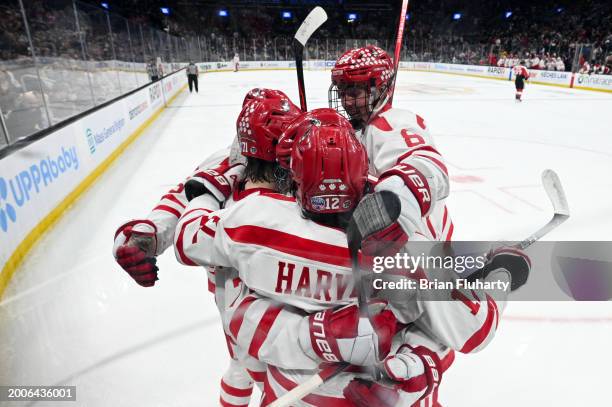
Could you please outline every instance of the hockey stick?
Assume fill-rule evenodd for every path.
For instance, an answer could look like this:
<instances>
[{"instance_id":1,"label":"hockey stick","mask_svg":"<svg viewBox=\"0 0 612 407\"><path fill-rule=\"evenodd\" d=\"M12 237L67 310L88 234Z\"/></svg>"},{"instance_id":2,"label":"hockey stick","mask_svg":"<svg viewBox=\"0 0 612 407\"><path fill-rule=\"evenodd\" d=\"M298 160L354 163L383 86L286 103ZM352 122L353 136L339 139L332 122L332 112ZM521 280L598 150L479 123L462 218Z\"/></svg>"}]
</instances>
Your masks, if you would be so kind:
<instances>
[{"instance_id":1,"label":"hockey stick","mask_svg":"<svg viewBox=\"0 0 612 407\"><path fill-rule=\"evenodd\" d=\"M312 35L328 18L326 13L323 8L317 6L310 12L301 25L294 36L293 45L298 82L298 87L300 102L300 107L303 112L307 112L307 107L304 80L303 65L303 52L307 42Z\"/></svg>"},{"instance_id":2,"label":"hockey stick","mask_svg":"<svg viewBox=\"0 0 612 407\"><path fill-rule=\"evenodd\" d=\"M543 171L541 178L543 186L552 204L554 211L552 219L545 225L539 229L533 234L516 245L514 246L522 250L526 248L547 234L569 218L570 215L568 202L560 180L557 174L552 169L548 169Z\"/></svg>"},{"instance_id":3,"label":"hockey stick","mask_svg":"<svg viewBox=\"0 0 612 407\"><path fill-rule=\"evenodd\" d=\"M364 240L370 236L386 228L395 222L400 215L401 203L397 195L389 191L380 191L382 192L367 195L362 199L353 214L346 231L349 251L351 258L352 269L358 298L359 311L362 316L369 316L364 280L359 263L358 253ZM345 370L350 365L346 363L336 363L323 369L270 404L269 407L286 407L314 391L321 385Z\"/></svg>"},{"instance_id":4,"label":"hockey stick","mask_svg":"<svg viewBox=\"0 0 612 407\"><path fill-rule=\"evenodd\" d=\"M403 0L400 15L400 19L397 32L394 53L394 74L392 82L390 88L389 105L391 105L393 99L396 81L399 68L399 62L405 24L407 10L408 4L408 0Z\"/></svg>"},{"instance_id":5,"label":"hockey stick","mask_svg":"<svg viewBox=\"0 0 612 407\"><path fill-rule=\"evenodd\" d=\"M548 197L552 204L554 211L553 216L550 221L527 238L511 247L523 250L527 248L567 220L570 216L569 207L565 193L558 175L552 169L547 169L541 174L542 183ZM471 273L467 278L472 281L483 277L483 267Z\"/></svg>"}]
</instances>

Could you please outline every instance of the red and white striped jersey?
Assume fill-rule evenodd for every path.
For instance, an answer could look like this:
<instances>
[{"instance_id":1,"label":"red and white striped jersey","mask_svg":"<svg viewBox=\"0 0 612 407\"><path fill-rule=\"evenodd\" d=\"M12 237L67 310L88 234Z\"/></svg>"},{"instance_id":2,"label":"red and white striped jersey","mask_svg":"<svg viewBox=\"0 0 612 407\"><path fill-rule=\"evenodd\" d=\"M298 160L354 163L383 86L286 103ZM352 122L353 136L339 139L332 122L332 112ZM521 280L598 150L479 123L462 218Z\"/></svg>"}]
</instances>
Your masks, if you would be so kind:
<instances>
[{"instance_id":1,"label":"red and white striped jersey","mask_svg":"<svg viewBox=\"0 0 612 407\"><path fill-rule=\"evenodd\" d=\"M522 65L517 65L513 67L513 70L515 77L521 75L523 78L528 79L530 76L529 70L524 66Z\"/></svg>"},{"instance_id":2,"label":"red and white striped jersey","mask_svg":"<svg viewBox=\"0 0 612 407\"><path fill-rule=\"evenodd\" d=\"M275 367L268 369L268 385L293 375L306 375L315 373L319 362L310 358L302 349L298 339L299 326L307 313L355 301L355 296L346 237L343 231L318 224L303 217L295 199L273 193L261 193L242 200L224 210L215 212L207 209L204 201L194 200L179 222L175 245L179 261L187 261L202 265L218 265L238 270L237 278L225 282L226 294L235 285L246 284L239 292L225 296L224 327L232 343L236 344L237 359L254 358ZM399 317L403 322L411 322L438 345L433 351L448 354L450 348L468 353L482 348L492 339L498 322L498 306L492 298L471 298L466 295L453 301L419 301L416 294L406 307L398 307ZM342 384L348 377L340 376L332 387L337 396L341 397ZM287 386L279 385L274 394ZM284 372L293 369L300 372Z\"/></svg>"},{"instance_id":3,"label":"red and white striped jersey","mask_svg":"<svg viewBox=\"0 0 612 407\"><path fill-rule=\"evenodd\" d=\"M405 183L405 187L392 191L400 196L413 195L416 199L421 210L422 221L427 225L423 228L429 240L452 240L453 224L445 204L445 199L449 193L449 183L448 170L441 155L437 149L424 119L420 116L408 110L391 108L378 114L360 135L361 140L365 147L369 158L369 170L370 174L381 179L391 175L399 175ZM424 186L413 184L414 178L409 175L411 171L418 171L426 181ZM400 223L406 230L411 228L400 216Z\"/></svg>"},{"instance_id":4,"label":"red and white striped jersey","mask_svg":"<svg viewBox=\"0 0 612 407\"><path fill-rule=\"evenodd\" d=\"M184 189L184 183L179 183L176 187L165 193L146 218L155 224L157 232L157 250L156 255L159 255L172 245L176 226L188 203ZM199 165L194 172L195 173L202 169L206 169L214 167L218 165L228 157L230 151L228 147L214 153Z\"/></svg>"},{"instance_id":5,"label":"red and white striped jersey","mask_svg":"<svg viewBox=\"0 0 612 407\"><path fill-rule=\"evenodd\" d=\"M231 343L227 335L228 341L228 349L232 360L221 381L220 404L224 406L231 406L248 405L254 381L262 386L265 377L266 365L254 359L244 359L238 360L234 355L236 345ZM175 230L180 218L188 204L184 188L184 183L179 183L176 187L164 194L146 219L154 223L157 229L157 239L158 243L156 255L160 255L173 243ZM217 151L204 161L194 170L193 174L216 167L227 161L230 154L230 147ZM229 207L235 202L252 193L257 192L256 190L242 191L236 189L224 204ZM214 267L208 267L208 283L209 291L215 293L215 271ZM209 210L219 210L219 202L212 198L207 205Z\"/></svg>"}]
</instances>

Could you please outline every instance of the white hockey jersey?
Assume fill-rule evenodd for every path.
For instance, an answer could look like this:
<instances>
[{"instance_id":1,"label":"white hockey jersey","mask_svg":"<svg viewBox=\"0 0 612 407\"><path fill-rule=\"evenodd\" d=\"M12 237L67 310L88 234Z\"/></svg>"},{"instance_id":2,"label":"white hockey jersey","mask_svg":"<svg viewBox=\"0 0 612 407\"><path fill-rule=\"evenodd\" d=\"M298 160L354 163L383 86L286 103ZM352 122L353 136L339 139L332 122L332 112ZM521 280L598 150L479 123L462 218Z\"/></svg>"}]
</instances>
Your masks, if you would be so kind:
<instances>
[{"instance_id":1,"label":"white hockey jersey","mask_svg":"<svg viewBox=\"0 0 612 407\"><path fill-rule=\"evenodd\" d=\"M226 334L228 349L231 358L230 367L223 376L221 382L221 403L240 405L249 404L253 383L263 383L266 369L265 365L253 359L239 360L235 358L235 346ZM189 202L186 197L183 183L179 183L176 187L164 194L146 219L154 223L156 227L157 247L155 255L160 255L173 244L176 227ZM241 156L237 158L234 149L236 142L232 145L232 151L228 148L219 150L206 159L194 170L193 175L204 170L213 169L228 162L239 163ZM224 206L230 206L235 202L252 193L259 192L256 190L242 191L235 189L229 198L224 202ZM207 267L208 279L208 288L210 292L215 293L215 267ZM212 198L206 206L211 210L219 210L219 202ZM194 265L187 261L182 264Z\"/></svg>"},{"instance_id":2,"label":"white hockey jersey","mask_svg":"<svg viewBox=\"0 0 612 407\"><path fill-rule=\"evenodd\" d=\"M178 257L204 266L219 265L239 270L237 283L244 282L246 288L225 297L226 311L223 319L225 331L230 333L231 341L238 345L238 359L250 357L269 364L266 380L267 394L280 395L291 387L290 383L299 383L316 372L320 361L311 358L300 346L298 336L299 328L307 313L356 301L345 234L342 230L324 226L303 218L295 199L273 193L262 193L245 199L225 210L213 212L205 208L197 208L199 201L193 201L178 226L176 247L183 251ZM498 304L491 298L473 298L469 292L450 301L419 301L418 295L413 296L408 307L397 307L398 317L403 322L411 322L413 327L433 339L428 345L448 367L453 358L451 348L467 353L479 350L492 339L498 322ZM343 374L321 387L309 400L332 397L327 402L338 403L342 396L342 390L356 373L352 372ZM426 389L422 389L407 397L420 399ZM305 398L300 405L325 405L318 402L309 402ZM236 282L228 280L225 285L231 289Z\"/></svg>"},{"instance_id":3,"label":"white hockey jersey","mask_svg":"<svg viewBox=\"0 0 612 407\"><path fill-rule=\"evenodd\" d=\"M183 213L188 203L184 189L184 183L179 183L176 187L170 190L161 197L159 201L145 219L151 221L156 227L157 248L155 255L160 255L169 247L173 244L174 234L179 218ZM200 164L196 169L194 173L204 169L212 168L218 165L228 157L230 151L228 147L214 153Z\"/></svg>"},{"instance_id":4,"label":"white hockey jersey","mask_svg":"<svg viewBox=\"0 0 612 407\"><path fill-rule=\"evenodd\" d=\"M404 182L405 188L393 191L401 197L404 210L406 195L413 195L417 200L426 228L421 228L430 240L451 240L454 227L445 204L445 199L449 193L449 180L447 168L441 155L438 151L424 119L420 116L408 110L390 108L377 115L359 135L368 155L370 174L381 179L391 176L399 176ZM407 220L401 217L399 221L406 231L410 230Z\"/></svg>"}]
</instances>

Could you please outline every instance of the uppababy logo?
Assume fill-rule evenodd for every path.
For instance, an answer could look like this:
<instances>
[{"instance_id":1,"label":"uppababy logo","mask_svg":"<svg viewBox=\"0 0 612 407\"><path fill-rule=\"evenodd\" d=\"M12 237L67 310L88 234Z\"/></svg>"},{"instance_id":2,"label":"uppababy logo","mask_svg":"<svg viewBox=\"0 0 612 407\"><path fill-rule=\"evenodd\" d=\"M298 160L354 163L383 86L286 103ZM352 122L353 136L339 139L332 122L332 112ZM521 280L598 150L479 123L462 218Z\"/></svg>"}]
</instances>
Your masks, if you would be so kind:
<instances>
[{"instance_id":1,"label":"uppababy logo","mask_svg":"<svg viewBox=\"0 0 612 407\"><path fill-rule=\"evenodd\" d=\"M53 158L47 157L32 165L8 179L0 176L0 230L7 232L10 225L9 221L15 223L17 219L17 209L27 204L35 194L39 194L55 180L70 169L77 171L79 167L79 162L77 154L76 147L65 148L61 146L61 150L58 156Z\"/></svg>"},{"instance_id":2,"label":"uppababy logo","mask_svg":"<svg viewBox=\"0 0 612 407\"><path fill-rule=\"evenodd\" d=\"M7 202L8 194L8 188L6 182L3 178L0 178L0 227L5 233L8 228L8 222L9 218L13 223L16 221L16 212L14 206Z\"/></svg>"},{"instance_id":3,"label":"uppababy logo","mask_svg":"<svg viewBox=\"0 0 612 407\"><path fill-rule=\"evenodd\" d=\"M121 118L123 119L116 120L111 126L103 128L101 131L95 132L90 128L87 128L85 132L89 148L91 154L94 154L98 145L102 144L105 140L109 138L114 134L120 131L124 127L125 123L125 119Z\"/></svg>"}]
</instances>

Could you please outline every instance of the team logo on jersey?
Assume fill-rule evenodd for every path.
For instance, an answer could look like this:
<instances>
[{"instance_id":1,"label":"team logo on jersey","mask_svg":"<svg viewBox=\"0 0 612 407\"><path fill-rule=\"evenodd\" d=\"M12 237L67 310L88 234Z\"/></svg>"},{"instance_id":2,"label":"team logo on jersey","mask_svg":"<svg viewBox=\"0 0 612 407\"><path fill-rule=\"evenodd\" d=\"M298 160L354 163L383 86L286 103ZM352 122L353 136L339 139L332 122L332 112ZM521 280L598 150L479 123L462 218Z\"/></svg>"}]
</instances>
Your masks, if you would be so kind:
<instances>
[{"instance_id":1,"label":"team logo on jersey","mask_svg":"<svg viewBox=\"0 0 612 407\"><path fill-rule=\"evenodd\" d=\"M326 203L325 199L322 197L315 196L317 197L311 197L311 205L313 209L319 211L325 209Z\"/></svg>"}]
</instances>

